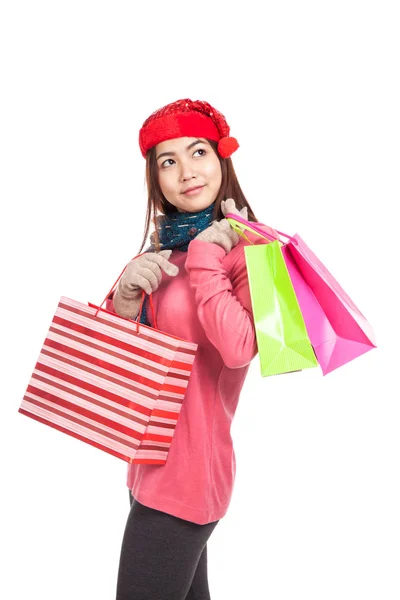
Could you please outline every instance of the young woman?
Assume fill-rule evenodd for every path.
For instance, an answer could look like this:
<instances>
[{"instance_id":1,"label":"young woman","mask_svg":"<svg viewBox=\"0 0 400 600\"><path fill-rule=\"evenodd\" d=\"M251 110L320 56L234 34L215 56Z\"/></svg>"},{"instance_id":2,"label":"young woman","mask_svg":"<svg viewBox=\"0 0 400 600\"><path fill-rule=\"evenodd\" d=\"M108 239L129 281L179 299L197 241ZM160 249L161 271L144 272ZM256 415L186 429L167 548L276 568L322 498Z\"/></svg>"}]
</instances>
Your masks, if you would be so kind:
<instances>
[{"instance_id":1,"label":"young woman","mask_svg":"<svg viewBox=\"0 0 400 600\"><path fill-rule=\"evenodd\" d=\"M224 217L229 211L256 222L255 216L240 187L230 157L238 147L236 139L229 136L229 128L223 115L206 102L183 99L155 111L144 123L139 134L140 149L146 160L148 200L145 230L139 254L143 248L152 220L155 229L150 238L151 246L129 263L114 292L107 301L107 308L128 319L137 319L142 299L142 290L152 295L158 329L199 344L166 465L128 464L127 482L131 505L122 544L117 586L117 600L205 600L210 598L207 576L207 541L218 522L226 513L231 499L235 475L235 457L230 430L242 387L251 361L257 353L256 340L243 246L247 243L232 228ZM153 327L152 316L145 303L139 321ZM266 243L263 239L245 231L252 243Z\"/></svg>"}]
</instances>

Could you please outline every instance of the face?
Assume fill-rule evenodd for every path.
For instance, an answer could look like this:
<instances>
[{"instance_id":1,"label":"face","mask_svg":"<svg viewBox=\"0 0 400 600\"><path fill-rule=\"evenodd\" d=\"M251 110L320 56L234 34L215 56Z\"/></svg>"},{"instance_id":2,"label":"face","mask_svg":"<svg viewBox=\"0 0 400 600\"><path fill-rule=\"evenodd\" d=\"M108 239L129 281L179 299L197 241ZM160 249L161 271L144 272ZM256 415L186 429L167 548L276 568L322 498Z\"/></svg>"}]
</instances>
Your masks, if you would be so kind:
<instances>
[{"instance_id":1,"label":"face","mask_svg":"<svg viewBox=\"0 0 400 600\"><path fill-rule=\"evenodd\" d=\"M165 198L181 212L197 212L205 209L215 201L221 185L222 175L219 159L208 141L203 138L187 137L181 137L162 142L156 146L156 157L160 188Z\"/></svg>"}]
</instances>

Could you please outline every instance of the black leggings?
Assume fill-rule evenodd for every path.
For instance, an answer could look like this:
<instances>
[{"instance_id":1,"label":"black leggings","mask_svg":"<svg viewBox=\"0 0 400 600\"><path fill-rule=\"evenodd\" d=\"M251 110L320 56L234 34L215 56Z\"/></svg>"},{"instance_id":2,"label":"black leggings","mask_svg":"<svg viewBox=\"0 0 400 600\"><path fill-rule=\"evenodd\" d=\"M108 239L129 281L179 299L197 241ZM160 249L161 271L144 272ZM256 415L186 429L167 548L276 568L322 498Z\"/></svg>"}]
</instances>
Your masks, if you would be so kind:
<instances>
[{"instance_id":1,"label":"black leggings","mask_svg":"<svg viewBox=\"0 0 400 600\"><path fill-rule=\"evenodd\" d=\"M116 600L210 600L207 572L207 542L218 521L200 525L145 506L136 501L129 492L131 507L125 529L122 544L118 575Z\"/></svg>"}]
</instances>

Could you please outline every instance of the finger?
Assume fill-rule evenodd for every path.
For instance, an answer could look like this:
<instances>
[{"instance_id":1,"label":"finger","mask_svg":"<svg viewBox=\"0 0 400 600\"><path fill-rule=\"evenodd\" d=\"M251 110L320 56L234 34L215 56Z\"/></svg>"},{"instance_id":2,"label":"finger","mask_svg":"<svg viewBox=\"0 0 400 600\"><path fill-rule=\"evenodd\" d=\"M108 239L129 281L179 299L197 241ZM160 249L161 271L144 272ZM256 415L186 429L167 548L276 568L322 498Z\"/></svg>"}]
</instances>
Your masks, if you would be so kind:
<instances>
[{"instance_id":1,"label":"finger","mask_svg":"<svg viewBox=\"0 0 400 600\"><path fill-rule=\"evenodd\" d=\"M162 280L162 276L161 269L159 265L153 262L149 262L140 269L139 274L144 277L148 280L151 286L153 293L157 289Z\"/></svg>"},{"instance_id":2,"label":"finger","mask_svg":"<svg viewBox=\"0 0 400 600\"><path fill-rule=\"evenodd\" d=\"M220 222L221 226L220 230L223 232L223 244L225 249L227 253L239 242L240 237L238 233L234 230L228 221L225 219Z\"/></svg>"},{"instance_id":3,"label":"finger","mask_svg":"<svg viewBox=\"0 0 400 600\"><path fill-rule=\"evenodd\" d=\"M234 199L230 198L226 200L225 208L226 206L226 213L224 214L230 213L238 214L236 213L238 213Z\"/></svg>"},{"instance_id":4,"label":"finger","mask_svg":"<svg viewBox=\"0 0 400 600\"><path fill-rule=\"evenodd\" d=\"M229 236L231 240L233 246L236 246L239 242L242 236L232 227L231 227L229 232L228 233Z\"/></svg>"},{"instance_id":5,"label":"finger","mask_svg":"<svg viewBox=\"0 0 400 600\"><path fill-rule=\"evenodd\" d=\"M150 261L158 264L160 268L164 270L165 273L171 276L177 275L180 269L175 265L168 261L165 254L161 254L164 253L170 253L170 250L166 250L159 253L150 253L147 258ZM171 255L169 254L168 257Z\"/></svg>"},{"instance_id":6,"label":"finger","mask_svg":"<svg viewBox=\"0 0 400 600\"><path fill-rule=\"evenodd\" d=\"M222 220L214 224L215 229L225 232L229 232L232 228L228 220L226 219L222 219Z\"/></svg>"},{"instance_id":7,"label":"finger","mask_svg":"<svg viewBox=\"0 0 400 600\"><path fill-rule=\"evenodd\" d=\"M245 205L239 212L240 215L246 220L248 220L248 209Z\"/></svg>"},{"instance_id":8,"label":"finger","mask_svg":"<svg viewBox=\"0 0 400 600\"><path fill-rule=\"evenodd\" d=\"M230 238L236 243L238 243L238 242L241 237L239 233L235 230L232 227L231 230L229 233Z\"/></svg>"},{"instance_id":9,"label":"finger","mask_svg":"<svg viewBox=\"0 0 400 600\"><path fill-rule=\"evenodd\" d=\"M221 203L221 209L224 216L229 212L226 202L226 200L223 200Z\"/></svg>"},{"instance_id":10,"label":"finger","mask_svg":"<svg viewBox=\"0 0 400 600\"><path fill-rule=\"evenodd\" d=\"M138 287L145 291L146 294L151 294L154 290L155 292L156 287L153 280L153 284L151 283L150 278L141 274L137 273L135 277L135 284L129 284L128 283L127 288L132 290L132 291ZM155 277L152 273L151 276Z\"/></svg>"},{"instance_id":11,"label":"finger","mask_svg":"<svg viewBox=\"0 0 400 600\"><path fill-rule=\"evenodd\" d=\"M230 232L235 232L234 226L232 226L230 222L226 219L224 219L220 221L220 225L221 229L229 235L230 235Z\"/></svg>"}]
</instances>

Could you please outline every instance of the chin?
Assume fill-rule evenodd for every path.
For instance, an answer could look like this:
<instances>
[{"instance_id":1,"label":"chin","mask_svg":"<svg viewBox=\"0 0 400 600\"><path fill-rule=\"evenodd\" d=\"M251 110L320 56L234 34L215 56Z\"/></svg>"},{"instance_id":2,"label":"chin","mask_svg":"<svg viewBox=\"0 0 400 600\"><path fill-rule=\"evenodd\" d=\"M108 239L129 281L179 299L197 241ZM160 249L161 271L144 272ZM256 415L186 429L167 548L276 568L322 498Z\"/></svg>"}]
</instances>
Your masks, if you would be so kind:
<instances>
[{"instance_id":1,"label":"chin","mask_svg":"<svg viewBox=\"0 0 400 600\"><path fill-rule=\"evenodd\" d=\"M211 200L207 202L205 201L193 202L187 205L187 207L181 209L187 212L199 212L206 209L212 204L213 204L214 200Z\"/></svg>"}]
</instances>

